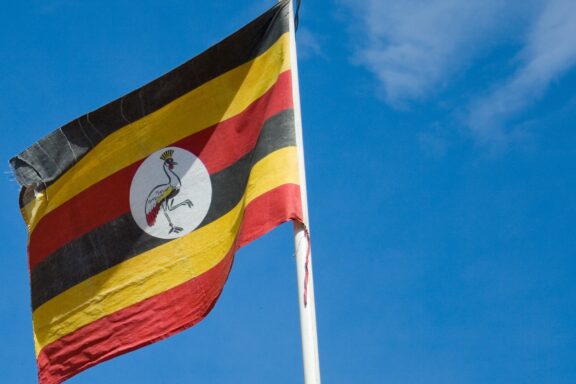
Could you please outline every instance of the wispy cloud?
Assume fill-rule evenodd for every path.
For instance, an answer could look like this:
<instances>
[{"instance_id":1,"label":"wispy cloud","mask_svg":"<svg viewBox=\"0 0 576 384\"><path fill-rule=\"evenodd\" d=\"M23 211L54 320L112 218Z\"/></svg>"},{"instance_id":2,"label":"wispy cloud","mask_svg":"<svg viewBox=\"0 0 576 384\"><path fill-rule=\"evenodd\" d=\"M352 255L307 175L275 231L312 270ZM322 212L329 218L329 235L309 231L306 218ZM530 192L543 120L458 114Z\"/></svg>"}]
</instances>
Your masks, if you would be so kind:
<instances>
[{"instance_id":1,"label":"wispy cloud","mask_svg":"<svg viewBox=\"0 0 576 384\"><path fill-rule=\"evenodd\" d=\"M576 65L576 3L572 0L552 0L545 2L542 11L535 20L527 37L525 45L520 55L520 66L513 75L501 84L496 86L491 93L477 100L471 104L467 123L478 140L485 144L500 146L505 146L510 139L511 131L505 127L507 122L542 96L553 82L561 77L567 70Z\"/></svg>"},{"instance_id":2,"label":"wispy cloud","mask_svg":"<svg viewBox=\"0 0 576 384\"><path fill-rule=\"evenodd\" d=\"M320 38L315 34L305 27L300 27L296 35L298 46L298 53L300 58L305 59L311 58L316 56L325 57L323 52L321 46Z\"/></svg>"},{"instance_id":3,"label":"wispy cloud","mask_svg":"<svg viewBox=\"0 0 576 384\"><path fill-rule=\"evenodd\" d=\"M509 15L507 2L495 0L487 0L480 2L456 0L432 0L428 1L412 0L368 0L361 2L341 0L355 12L360 21L357 25L363 41L359 42L356 57L357 62L367 67L379 79L386 101L393 105L403 104L404 102L427 97L440 87L475 54L484 46L490 44L491 38L501 25L505 29L507 23L501 23L503 15Z\"/></svg>"},{"instance_id":4,"label":"wispy cloud","mask_svg":"<svg viewBox=\"0 0 576 384\"><path fill-rule=\"evenodd\" d=\"M519 136L524 137L522 130L513 128L523 126L522 113L546 93L551 84L576 65L576 2L572 0L527 0L520 3L495 0L476 1L454 0L367 0L363 2L339 0L355 13L353 25L356 47L353 60L371 71L377 79L384 99L390 106L401 107L414 102L431 100L458 79L469 85L464 94L455 97L457 104L453 106L453 115L464 116L463 122L478 142L493 147L505 147L508 142ZM502 69L492 74L484 72L485 78L482 84L470 77L477 59L488 57L494 48L513 45L519 47L507 57L498 56Z\"/></svg>"}]
</instances>

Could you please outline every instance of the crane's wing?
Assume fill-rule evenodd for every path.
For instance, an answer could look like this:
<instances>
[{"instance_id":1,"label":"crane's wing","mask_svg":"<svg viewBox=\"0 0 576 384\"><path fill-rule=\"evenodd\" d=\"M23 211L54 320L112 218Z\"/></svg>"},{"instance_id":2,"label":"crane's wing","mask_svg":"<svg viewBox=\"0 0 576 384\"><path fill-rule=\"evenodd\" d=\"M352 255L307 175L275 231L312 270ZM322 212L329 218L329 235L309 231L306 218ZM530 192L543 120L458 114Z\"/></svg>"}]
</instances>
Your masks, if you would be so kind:
<instances>
[{"instance_id":1,"label":"crane's wing","mask_svg":"<svg viewBox=\"0 0 576 384\"><path fill-rule=\"evenodd\" d=\"M162 203L168 198L175 188L168 184L156 186L150 193L146 201L145 210L146 218L148 226L153 226L155 222Z\"/></svg>"}]
</instances>

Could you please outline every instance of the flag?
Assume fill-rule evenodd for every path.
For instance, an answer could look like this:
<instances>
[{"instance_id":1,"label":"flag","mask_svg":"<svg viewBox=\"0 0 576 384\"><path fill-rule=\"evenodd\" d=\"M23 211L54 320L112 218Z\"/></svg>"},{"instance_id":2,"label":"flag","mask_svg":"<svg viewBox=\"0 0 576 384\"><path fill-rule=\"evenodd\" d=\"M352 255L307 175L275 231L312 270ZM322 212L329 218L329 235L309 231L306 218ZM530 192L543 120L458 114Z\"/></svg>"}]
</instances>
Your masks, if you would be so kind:
<instances>
[{"instance_id":1,"label":"flag","mask_svg":"<svg viewBox=\"0 0 576 384\"><path fill-rule=\"evenodd\" d=\"M207 315L219 296L227 278L236 250L283 222L302 219L297 150L294 129L288 2L284 0L232 35L177 68L137 90L76 119L54 131L11 160L15 176L21 185L20 208L29 231L28 246L35 350L41 384L58 383L98 363L162 339L194 325Z\"/></svg>"}]
</instances>

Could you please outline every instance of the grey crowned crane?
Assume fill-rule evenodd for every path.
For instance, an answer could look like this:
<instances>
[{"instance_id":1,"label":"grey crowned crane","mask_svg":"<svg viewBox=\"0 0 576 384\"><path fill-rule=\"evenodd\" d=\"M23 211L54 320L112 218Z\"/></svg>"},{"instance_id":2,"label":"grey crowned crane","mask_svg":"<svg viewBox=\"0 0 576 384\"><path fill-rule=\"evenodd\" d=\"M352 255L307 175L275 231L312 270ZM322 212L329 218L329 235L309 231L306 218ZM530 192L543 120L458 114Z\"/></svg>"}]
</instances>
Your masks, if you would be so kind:
<instances>
[{"instance_id":1,"label":"grey crowned crane","mask_svg":"<svg viewBox=\"0 0 576 384\"><path fill-rule=\"evenodd\" d=\"M185 205L190 209L194 204L188 199L174 205L174 197L180 192L181 186L181 181L177 174L173 170L177 164L172 157L174 150L166 150L160 157L163 162L163 169L168 179L168 182L154 187L147 197L145 208L145 212L147 224L151 227L155 224L158 214L161 210L166 218L170 227L169 233L178 233L184 229L173 224L169 216L169 212Z\"/></svg>"}]
</instances>

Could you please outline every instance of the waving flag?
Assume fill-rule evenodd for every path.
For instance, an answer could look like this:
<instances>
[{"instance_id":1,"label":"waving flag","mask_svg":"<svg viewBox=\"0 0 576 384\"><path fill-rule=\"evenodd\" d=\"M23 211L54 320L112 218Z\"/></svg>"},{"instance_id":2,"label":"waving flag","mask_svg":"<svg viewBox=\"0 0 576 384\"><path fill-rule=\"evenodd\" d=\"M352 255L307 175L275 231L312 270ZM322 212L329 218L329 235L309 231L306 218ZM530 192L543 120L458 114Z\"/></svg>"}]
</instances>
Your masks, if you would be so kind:
<instances>
[{"instance_id":1,"label":"waving flag","mask_svg":"<svg viewBox=\"0 0 576 384\"><path fill-rule=\"evenodd\" d=\"M164 338L189 327L204 318L216 302L226 281L236 249L287 220L302 220L298 167L295 143L288 13L288 3L283 1L229 37L174 70L131 93L61 127L10 160L21 189L20 207L29 232L28 250L31 279L34 339L41 384L57 383L103 361Z\"/></svg>"}]
</instances>

